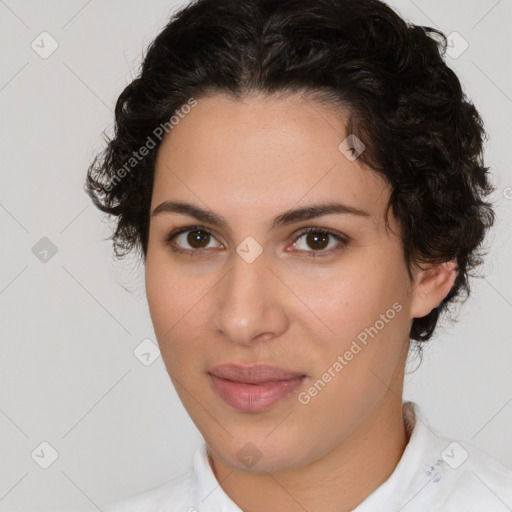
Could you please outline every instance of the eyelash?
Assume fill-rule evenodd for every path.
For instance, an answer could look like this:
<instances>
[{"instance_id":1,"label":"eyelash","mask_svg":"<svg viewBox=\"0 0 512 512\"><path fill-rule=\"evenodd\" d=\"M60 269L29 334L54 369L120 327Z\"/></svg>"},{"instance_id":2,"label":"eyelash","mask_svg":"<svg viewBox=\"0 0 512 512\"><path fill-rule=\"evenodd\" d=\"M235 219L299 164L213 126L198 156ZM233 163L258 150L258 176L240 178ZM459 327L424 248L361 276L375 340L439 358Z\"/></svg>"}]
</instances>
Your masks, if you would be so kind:
<instances>
[{"instance_id":1,"label":"eyelash","mask_svg":"<svg viewBox=\"0 0 512 512\"><path fill-rule=\"evenodd\" d=\"M328 256L348 245L349 241L336 232L326 228L309 227L302 230L296 235L295 243L302 237L310 233L329 235L336 239L340 244L336 249L325 250L298 251L301 252L311 253L311 257L323 257ZM201 231L215 238L211 232L202 226L185 226L187 227L180 228L170 233L164 241L174 252L183 253L193 257L202 255L201 253L205 252L205 249L183 249L175 247L172 242L175 238L181 234L193 231Z\"/></svg>"}]
</instances>

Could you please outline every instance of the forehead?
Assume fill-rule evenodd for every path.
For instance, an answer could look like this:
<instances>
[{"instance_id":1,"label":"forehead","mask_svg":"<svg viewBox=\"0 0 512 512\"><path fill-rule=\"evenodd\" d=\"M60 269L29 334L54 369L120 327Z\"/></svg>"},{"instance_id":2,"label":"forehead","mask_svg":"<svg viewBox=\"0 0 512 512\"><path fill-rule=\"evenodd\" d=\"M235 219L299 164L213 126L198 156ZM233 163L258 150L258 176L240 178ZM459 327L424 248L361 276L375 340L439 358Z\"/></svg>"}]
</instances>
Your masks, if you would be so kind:
<instances>
[{"instance_id":1,"label":"forehead","mask_svg":"<svg viewBox=\"0 0 512 512\"><path fill-rule=\"evenodd\" d=\"M152 207L166 200L188 200L205 203L211 210L228 212L231 208L265 212L279 211L286 207L323 201L339 201L367 211L376 218L383 212L389 192L387 184L382 177L356 160L350 160L339 148L348 135L345 130L346 116L340 108L330 107L299 95L284 97L253 96L237 100L218 94L198 99L198 104L173 127L160 146L156 163Z\"/></svg>"}]
</instances>

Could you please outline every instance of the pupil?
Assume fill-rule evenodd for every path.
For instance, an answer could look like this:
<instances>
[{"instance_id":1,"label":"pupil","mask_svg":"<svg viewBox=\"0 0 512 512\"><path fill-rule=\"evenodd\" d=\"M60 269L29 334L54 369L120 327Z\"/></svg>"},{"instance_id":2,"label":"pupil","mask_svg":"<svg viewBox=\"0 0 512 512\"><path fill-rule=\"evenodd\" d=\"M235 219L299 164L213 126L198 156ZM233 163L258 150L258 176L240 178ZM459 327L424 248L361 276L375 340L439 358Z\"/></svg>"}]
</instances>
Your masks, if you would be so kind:
<instances>
[{"instance_id":1,"label":"pupil","mask_svg":"<svg viewBox=\"0 0 512 512\"><path fill-rule=\"evenodd\" d=\"M202 231L190 231L186 241L193 247L196 248L201 248L201 243L204 243L206 238L206 244L204 245L208 245L208 239L209 235L206 233Z\"/></svg>"},{"instance_id":2,"label":"pupil","mask_svg":"<svg viewBox=\"0 0 512 512\"><path fill-rule=\"evenodd\" d=\"M307 242L311 245L313 249L318 250L325 248L328 244L329 243L325 243L327 240L328 236L327 234L311 233L309 233L307 238ZM320 247L318 247L318 240L322 240L323 238L324 243L320 242Z\"/></svg>"}]
</instances>

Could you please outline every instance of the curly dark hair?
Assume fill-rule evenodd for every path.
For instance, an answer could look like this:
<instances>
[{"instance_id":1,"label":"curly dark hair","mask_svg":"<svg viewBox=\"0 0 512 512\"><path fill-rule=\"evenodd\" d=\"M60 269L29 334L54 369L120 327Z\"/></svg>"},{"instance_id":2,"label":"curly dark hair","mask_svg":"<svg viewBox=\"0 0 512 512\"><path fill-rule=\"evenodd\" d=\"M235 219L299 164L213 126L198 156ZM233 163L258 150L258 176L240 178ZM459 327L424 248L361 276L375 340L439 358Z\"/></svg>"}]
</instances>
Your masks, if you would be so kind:
<instances>
[{"instance_id":1,"label":"curly dark hair","mask_svg":"<svg viewBox=\"0 0 512 512\"><path fill-rule=\"evenodd\" d=\"M469 297L471 272L484 261L482 245L486 231L494 222L494 212L490 203L483 199L494 190L483 162L483 141L487 138L480 115L463 92L459 80L443 59L447 46L447 38L441 31L407 22L381 0L195 0L174 14L146 51L138 76L123 90L116 103L114 136L106 136L107 147L95 157L87 173L85 188L96 207L118 220L112 237L116 258L122 258L135 247L146 260L155 159L162 137L154 137L190 99L217 93L227 94L236 99L251 93L278 94L301 93L323 102L348 109L347 134L355 134L367 147L358 159L386 179L392 190L386 212L391 208L401 227L401 240L410 278L412 265L435 264L457 259L458 274L453 287L440 305L424 317L413 319L410 340L427 341L432 335L441 312L458 299ZM144 145L153 149L134 164L133 157ZM133 169L126 169L129 160Z\"/></svg>"}]
</instances>

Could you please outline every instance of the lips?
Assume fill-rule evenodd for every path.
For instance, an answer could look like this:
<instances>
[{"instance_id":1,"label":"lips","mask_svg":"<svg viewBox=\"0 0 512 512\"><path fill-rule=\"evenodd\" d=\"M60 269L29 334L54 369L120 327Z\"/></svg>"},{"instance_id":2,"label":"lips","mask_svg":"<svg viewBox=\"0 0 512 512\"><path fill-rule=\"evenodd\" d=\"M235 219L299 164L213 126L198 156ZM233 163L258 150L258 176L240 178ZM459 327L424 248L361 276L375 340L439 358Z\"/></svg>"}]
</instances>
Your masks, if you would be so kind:
<instances>
[{"instance_id":1,"label":"lips","mask_svg":"<svg viewBox=\"0 0 512 512\"><path fill-rule=\"evenodd\" d=\"M213 388L222 400L238 411L245 412L262 412L270 408L296 390L302 383L306 377L304 374L287 370L271 365L265 365L245 366L229 364L214 367L209 373Z\"/></svg>"},{"instance_id":2,"label":"lips","mask_svg":"<svg viewBox=\"0 0 512 512\"><path fill-rule=\"evenodd\" d=\"M304 376L303 374L283 369L276 366L268 365L243 366L239 365L228 364L226 365L217 366L210 371L211 374L217 377L237 382L249 384L262 384L260 383L288 380Z\"/></svg>"}]
</instances>

